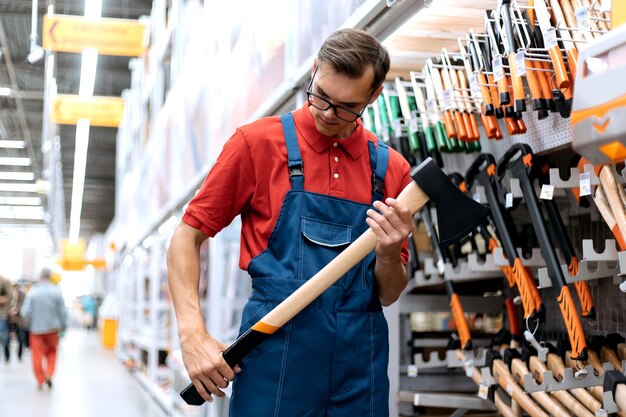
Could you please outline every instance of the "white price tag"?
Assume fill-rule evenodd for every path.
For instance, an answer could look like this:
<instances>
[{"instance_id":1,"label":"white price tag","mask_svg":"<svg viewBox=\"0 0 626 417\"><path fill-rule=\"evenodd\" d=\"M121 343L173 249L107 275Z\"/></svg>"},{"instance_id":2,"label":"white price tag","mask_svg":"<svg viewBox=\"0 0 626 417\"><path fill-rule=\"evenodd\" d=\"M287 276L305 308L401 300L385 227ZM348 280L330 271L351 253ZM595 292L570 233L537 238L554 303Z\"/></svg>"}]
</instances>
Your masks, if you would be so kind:
<instances>
[{"instance_id":1,"label":"white price tag","mask_svg":"<svg viewBox=\"0 0 626 417\"><path fill-rule=\"evenodd\" d=\"M577 23L577 27L583 34L587 33L591 30L591 26L589 10L588 8L583 6L576 9L575 11L575 15Z\"/></svg>"},{"instance_id":2,"label":"white price tag","mask_svg":"<svg viewBox=\"0 0 626 417\"><path fill-rule=\"evenodd\" d=\"M552 27L549 31L544 34L544 38L545 48L550 49L556 46L557 46L557 39L556 30Z\"/></svg>"},{"instance_id":3,"label":"white price tag","mask_svg":"<svg viewBox=\"0 0 626 417\"><path fill-rule=\"evenodd\" d=\"M414 378L418 376L418 368L416 365L412 364L407 366L407 376L411 378Z\"/></svg>"},{"instance_id":4,"label":"white price tag","mask_svg":"<svg viewBox=\"0 0 626 417\"><path fill-rule=\"evenodd\" d=\"M505 199L505 208L511 208L513 205L513 194L509 192L509 193L506 194Z\"/></svg>"},{"instance_id":5,"label":"white price tag","mask_svg":"<svg viewBox=\"0 0 626 417\"><path fill-rule=\"evenodd\" d=\"M553 200L554 193L554 189L555 189L554 185L547 184L543 184L541 190L540 199L547 200Z\"/></svg>"},{"instance_id":6,"label":"white price tag","mask_svg":"<svg viewBox=\"0 0 626 417\"><path fill-rule=\"evenodd\" d=\"M587 172L585 172L580 174L580 181L579 185L580 191L579 195L582 197L583 196L591 195L591 173Z\"/></svg>"},{"instance_id":7,"label":"white price tag","mask_svg":"<svg viewBox=\"0 0 626 417\"><path fill-rule=\"evenodd\" d=\"M426 105L427 103L427 111L429 119L435 119L437 116L437 111L435 101L434 99L428 99Z\"/></svg>"},{"instance_id":8,"label":"white price tag","mask_svg":"<svg viewBox=\"0 0 626 417\"><path fill-rule=\"evenodd\" d=\"M485 384L480 384L478 392L478 397L484 400L486 400L488 397L489 387Z\"/></svg>"},{"instance_id":9,"label":"white price tag","mask_svg":"<svg viewBox=\"0 0 626 417\"><path fill-rule=\"evenodd\" d=\"M397 119L393 121L393 128L395 137L398 138L402 137L402 130L401 121L398 119Z\"/></svg>"},{"instance_id":10,"label":"white price tag","mask_svg":"<svg viewBox=\"0 0 626 417\"><path fill-rule=\"evenodd\" d=\"M443 107L444 111L450 110L452 107L453 94L453 90L449 89L445 89L443 93L443 98L444 102Z\"/></svg>"},{"instance_id":11,"label":"white price tag","mask_svg":"<svg viewBox=\"0 0 626 417\"><path fill-rule=\"evenodd\" d=\"M515 58L516 72L518 77L520 77L526 74L526 67L524 51L519 51L515 54Z\"/></svg>"},{"instance_id":12,"label":"white price tag","mask_svg":"<svg viewBox=\"0 0 626 417\"><path fill-rule=\"evenodd\" d=\"M492 60L492 65L494 73L494 81L498 81L504 78L504 71L502 59L502 55L497 57Z\"/></svg>"},{"instance_id":13,"label":"white price tag","mask_svg":"<svg viewBox=\"0 0 626 417\"><path fill-rule=\"evenodd\" d=\"M477 192L473 194L473 198L476 202L481 203L481 198L480 193Z\"/></svg>"},{"instance_id":14,"label":"white price tag","mask_svg":"<svg viewBox=\"0 0 626 417\"><path fill-rule=\"evenodd\" d=\"M608 415L607 411L601 408L595 411L595 416L598 417L608 417Z\"/></svg>"},{"instance_id":15,"label":"white price tag","mask_svg":"<svg viewBox=\"0 0 626 417\"><path fill-rule=\"evenodd\" d=\"M474 98L479 98L480 90L479 88L477 74L475 74L475 73L471 75L470 80L470 84L471 96Z\"/></svg>"},{"instance_id":16,"label":"white price tag","mask_svg":"<svg viewBox=\"0 0 626 417\"><path fill-rule=\"evenodd\" d=\"M611 0L602 0L600 4L600 6L599 10L602 12L611 12L612 10L612 4Z\"/></svg>"},{"instance_id":17,"label":"white price tag","mask_svg":"<svg viewBox=\"0 0 626 417\"><path fill-rule=\"evenodd\" d=\"M419 128L418 119L416 115L412 115L412 116L409 122L409 129L411 133L415 133L418 132Z\"/></svg>"},{"instance_id":18,"label":"white price tag","mask_svg":"<svg viewBox=\"0 0 626 417\"><path fill-rule=\"evenodd\" d=\"M506 392L510 395L514 394L513 393L513 387L509 385L507 385L506 388Z\"/></svg>"},{"instance_id":19,"label":"white price tag","mask_svg":"<svg viewBox=\"0 0 626 417\"><path fill-rule=\"evenodd\" d=\"M470 378L472 378L471 377L473 373L473 361L466 361L464 364L464 368L466 376Z\"/></svg>"}]
</instances>

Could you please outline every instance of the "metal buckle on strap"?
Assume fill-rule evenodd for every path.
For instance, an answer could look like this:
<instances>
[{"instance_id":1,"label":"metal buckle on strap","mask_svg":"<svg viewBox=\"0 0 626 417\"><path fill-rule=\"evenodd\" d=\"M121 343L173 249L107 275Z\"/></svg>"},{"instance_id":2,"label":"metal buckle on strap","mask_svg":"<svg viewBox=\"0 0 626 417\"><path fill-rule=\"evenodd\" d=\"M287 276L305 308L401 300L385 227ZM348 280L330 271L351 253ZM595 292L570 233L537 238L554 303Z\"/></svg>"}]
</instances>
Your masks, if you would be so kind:
<instances>
[{"instance_id":1,"label":"metal buckle on strap","mask_svg":"<svg viewBox=\"0 0 626 417\"><path fill-rule=\"evenodd\" d=\"M376 178L376 177L374 173L372 173L372 192L374 195L377 194L384 196L384 181L380 179Z\"/></svg>"},{"instance_id":2,"label":"metal buckle on strap","mask_svg":"<svg viewBox=\"0 0 626 417\"><path fill-rule=\"evenodd\" d=\"M290 161L289 166L289 173L290 177L297 176L302 176L304 175L303 168L303 164L300 162L295 162L291 163Z\"/></svg>"}]
</instances>

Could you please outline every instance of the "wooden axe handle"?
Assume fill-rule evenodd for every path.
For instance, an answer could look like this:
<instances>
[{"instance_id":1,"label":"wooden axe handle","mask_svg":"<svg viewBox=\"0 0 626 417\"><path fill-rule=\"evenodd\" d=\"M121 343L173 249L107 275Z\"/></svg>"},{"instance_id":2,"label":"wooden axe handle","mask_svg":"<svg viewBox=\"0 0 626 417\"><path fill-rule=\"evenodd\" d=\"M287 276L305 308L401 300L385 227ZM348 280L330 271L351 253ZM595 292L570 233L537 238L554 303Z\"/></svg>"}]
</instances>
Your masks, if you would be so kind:
<instances>
[{"instance_id":1,"label":"wooden axe handle","mask_svg":"<svg viewBox=\"0 0 626 417\"><path fill-rule=\"evenodd\" d=\"M607 224L609 228L612 232L619 246L621 251L626 250L626 241L622 235L621 231L616 221L608 201L602 185L599 185L596 189L595 194L593 198L594 202L598 208L602 217Z\"/></svg>"},{"instance_id":2,"label":"wooden axe handle","mask_svg":"<svg viewBox=\"0 0 626 417\"><path fill-rule=\"evenodd\" d=\"M511 396L527 413L533 417L547 417L548 415L530 398L516 382L506 366L502 360L494 360L492 371L500 386L506 390Z\"/></svg>"},{"instance_id":3,"label":"wooden axe handle","mask_svg":"<svg viewBox=\"0 0 626 417\"><path fill-rule=\"evenodd\" d=\"M607 346L603 346L600 352L600 356L603 363L609 362L613 365L615 369L621 372L622 370L622 362L618 356L616 352Z\"/></svg>"},{"instance_id":4,"label":"wooden axe handle","mask_svg":"<svg viewBox=\"0 0 626 417\"><path fill-rule=\"evenodd\" d=\"M584 388L577 388L571 390L572 395L591 412L594 413L602 408L602 404L597 400ZM565 364L564 366L562 359L557 355L553 353L548 354L547 363L549 369L550 369L557 380L561 380L563 379ZM543 374L540 374L537 378L541 383L543 379Z\"/></svg>"},{"instance_id":5,"label":"wooden axe handle","mask_svg":"<svg viewBox=\"0 0 626 417\"><path fill-rule=\"evenodd\" d=\"M624 206L619 195L618 185L611 169L609 166L604 166L600 172L600 180L610 208L620 231L622 236L626 236L626 215L624 210Z\"/></svg>"},{"instance_id":6,"label":"wooden axe handle","mask_svg":"<svg viewBox=\"0 0 626 417\"><path fill-rule=\"evenodd\" d=\"M537 392L531 393L531 396L548 412L550 416L557 417L570 417L569 413L554 399L546 392L539 391ZM524 376L525 375L530 373L525 363L520 359L513 359L511 366L511 372L518 382L523 386Z\"/></svg>"}]
</instances>

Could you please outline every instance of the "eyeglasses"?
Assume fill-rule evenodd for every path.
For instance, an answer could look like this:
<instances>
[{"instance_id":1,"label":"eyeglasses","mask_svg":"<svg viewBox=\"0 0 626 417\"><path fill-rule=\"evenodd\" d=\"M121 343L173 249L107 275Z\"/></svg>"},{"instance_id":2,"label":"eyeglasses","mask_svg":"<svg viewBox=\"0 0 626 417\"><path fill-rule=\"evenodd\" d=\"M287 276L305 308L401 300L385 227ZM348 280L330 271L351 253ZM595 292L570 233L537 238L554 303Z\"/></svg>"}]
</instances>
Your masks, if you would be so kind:
<instances>
[{"instance_id":1,"label":"eyeglasses","mask_svg":"<svg viewBox=\"0 0 626 417\"><path fill-rule=\"evenodd\" d=\"M307 97L309 104L319 110L324 111L332 108L337 118L347 122L354 122L360 117L367 106L367 103L360 112L355 112L344 107L333 104L326 99L312 92L312 86L317 70L317 66L307 89ZM373 94L373 91L367 101L368 103Z\"/></svg>"}]
</instances>

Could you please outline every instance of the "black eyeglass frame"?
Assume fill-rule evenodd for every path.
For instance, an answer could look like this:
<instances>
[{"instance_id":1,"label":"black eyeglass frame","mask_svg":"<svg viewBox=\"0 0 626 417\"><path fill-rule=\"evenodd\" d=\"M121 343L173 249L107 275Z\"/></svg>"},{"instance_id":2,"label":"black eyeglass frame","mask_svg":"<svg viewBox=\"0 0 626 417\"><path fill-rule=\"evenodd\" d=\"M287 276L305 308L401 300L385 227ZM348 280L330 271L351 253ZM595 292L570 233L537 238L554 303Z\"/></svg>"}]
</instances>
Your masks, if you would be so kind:
<instances>
[{"instance_id":1,"label":"black eyeglass frame","mask_svg":"<svg viewBox=\"0 0 626 417\"><path fill-rule=\"evenodd\" d=\"M348 122L355 122L358 118L362 117L363 113L369 104L369 102L373 95L375 91L374 89L368 98L366 103L362 110L358 113L348 109L345 107L333 104L327 99L320 96L312 92L312 87L315 76L319 67L316 67L312 76L309 84L306 91L307 95L307 100L312 106L321 111L325 111L332 108L336 117L343 121ZM352 120L348 120L338 115L337 109L347 112L355 116ZM327 104L327 107L323 108L317 106L311 101L311 96Z\"/></svg>"}]
</instances>

